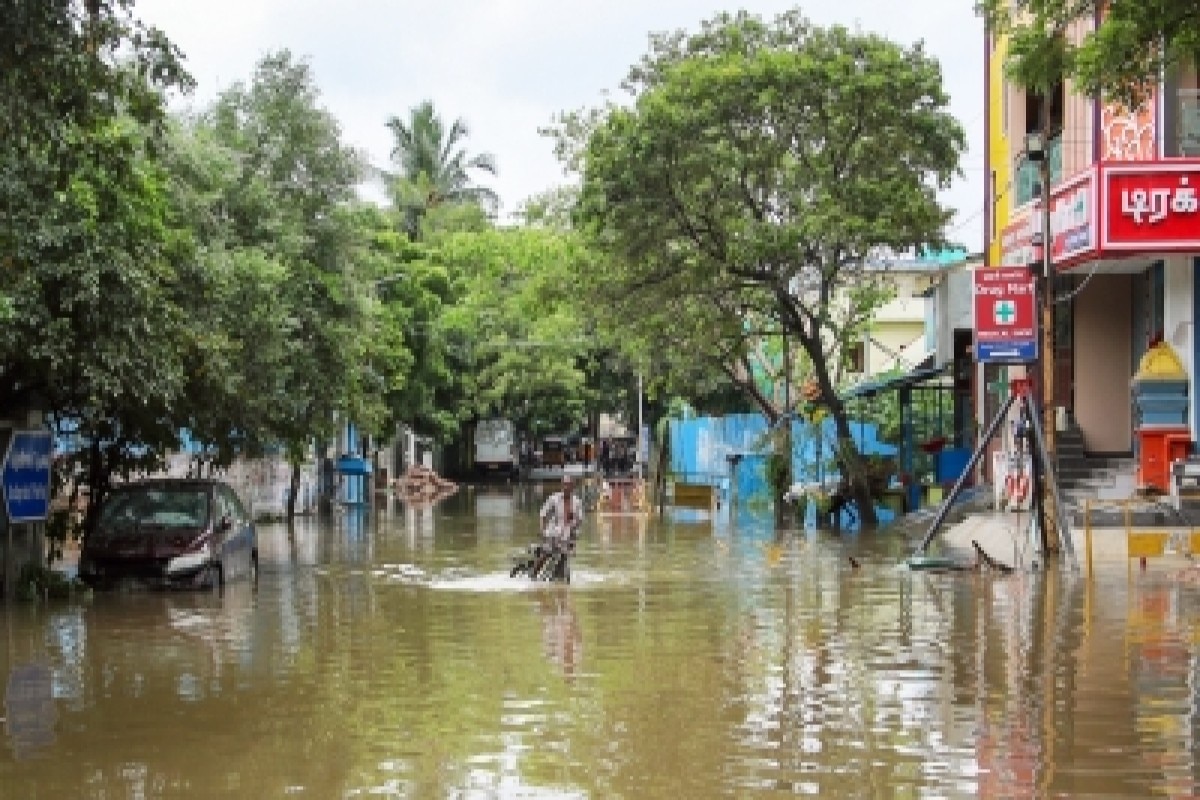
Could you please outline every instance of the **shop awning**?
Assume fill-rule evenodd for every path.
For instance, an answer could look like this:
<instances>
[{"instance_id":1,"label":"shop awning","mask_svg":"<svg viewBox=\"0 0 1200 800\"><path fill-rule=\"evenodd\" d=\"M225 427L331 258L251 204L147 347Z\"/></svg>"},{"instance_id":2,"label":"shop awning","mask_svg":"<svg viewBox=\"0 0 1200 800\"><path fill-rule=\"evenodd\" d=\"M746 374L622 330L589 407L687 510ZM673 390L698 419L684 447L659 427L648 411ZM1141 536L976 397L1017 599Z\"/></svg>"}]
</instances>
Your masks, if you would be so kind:
<instances>
[{"instance_id":1,"label":"shop awning","mask_svg":"<svg viewBox=\"0 0 1200 800\"><path fill-rule=\"evenodd\" d=\"M842 398L846 400L850 399L876 396L882 393L913 387L919 384L927 382L949 373L950 364L937 367L921 367L905 373L872 380L864 382L842 393Z\"/></svg>"}]
</instances>

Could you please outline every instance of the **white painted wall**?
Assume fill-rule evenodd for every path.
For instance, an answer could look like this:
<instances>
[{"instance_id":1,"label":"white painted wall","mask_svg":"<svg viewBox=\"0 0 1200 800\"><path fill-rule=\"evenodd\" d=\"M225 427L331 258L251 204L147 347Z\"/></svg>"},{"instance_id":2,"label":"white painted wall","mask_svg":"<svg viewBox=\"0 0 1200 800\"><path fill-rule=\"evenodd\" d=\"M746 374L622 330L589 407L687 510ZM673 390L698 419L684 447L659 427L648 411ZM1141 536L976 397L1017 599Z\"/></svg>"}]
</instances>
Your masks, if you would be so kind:
<instances>
[{"instance_id":1,"label":"white painted wall","mask_svg":"<svg viewBox=\"0 0 1200 800\"><path fill-rule=\"evenodd\" d=\"M961 267L956 267L947 273L938 288L933 300L936 307L933 320L936 338L936 352L935 363L940 366L947 364L953 359L953 335L955 329L971 329L973 325L973 288L971 268L978 266L977 262L972 261Z\"/></svg>"}]
</instances>

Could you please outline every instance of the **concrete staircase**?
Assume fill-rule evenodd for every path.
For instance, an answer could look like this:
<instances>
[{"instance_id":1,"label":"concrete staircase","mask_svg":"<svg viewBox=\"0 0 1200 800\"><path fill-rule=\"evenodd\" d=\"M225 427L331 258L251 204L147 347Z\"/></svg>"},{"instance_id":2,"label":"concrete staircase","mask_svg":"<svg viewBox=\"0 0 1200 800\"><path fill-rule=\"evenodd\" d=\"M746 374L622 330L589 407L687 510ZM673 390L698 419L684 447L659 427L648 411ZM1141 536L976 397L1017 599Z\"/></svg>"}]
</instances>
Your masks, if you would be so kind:
<instances>
[{"instance_id":1,"label":"concrete staircase","mask_svg":"<svg viewBox=\"0 0 1200 800\"><path fill-rule=\"evenodd\" d=\"M1139 494L1137 484L1137 461L1131 456L1094 456L1086 453L1081 431L1072 424L1066 431L1058 432L1056 437L1057 473L1063 497L1072 523L1076 525L1084 525L1083 511L1087 500L1094 501L1090 516L1093 527L1124 527L1126 523L1125 507L1115 504L1106 506L1102 501L1139 501L1130 507L1128 522L1133 525L1148 527L1185 524L1193 514L1186 508L1182 514L1174 510L1168 497L1148 497Z\"/></svg>"},{"instance_id":2,"label":"concrete staircase","mask_svg":"<svg viewBox=\"0 0 1200 800\"><path fill-rule=\"evenodd\" d=\"M1094 456L1086 453L1082 433L1073 423L1067 430L1056 433L1056 467L1061 489L1067 502L1081 507L1085 499L1102 500L1124 500L1135 496L1137 466L1132 456Z\"/></svg>"}]
</instances>

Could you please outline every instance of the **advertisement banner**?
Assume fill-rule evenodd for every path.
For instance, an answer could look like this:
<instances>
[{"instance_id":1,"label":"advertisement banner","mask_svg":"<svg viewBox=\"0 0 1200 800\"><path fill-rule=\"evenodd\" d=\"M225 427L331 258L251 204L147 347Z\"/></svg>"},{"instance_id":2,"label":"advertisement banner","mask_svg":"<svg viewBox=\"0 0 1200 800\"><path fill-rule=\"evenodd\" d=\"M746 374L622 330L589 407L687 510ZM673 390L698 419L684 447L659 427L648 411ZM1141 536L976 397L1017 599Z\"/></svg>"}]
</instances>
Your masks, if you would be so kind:
<instances>
[{"instance_id":1,"label":"advertisement banner","mask_svg":"<svg viewBox=\"0 0 1200 800\"><path fill-rule=\"evenodd\" d=\"M1054 264L1072 263L1094 254L1097 247L1097 238L1095 230L1096 195L1094 171L1089 169L1056 189L1051 197L1050 225L1052 248L1051 254ZM1038 210L1034 212L1035 216L1040 213L1040 203Z\"/></svg>"},{"instance_id":2,"label":"advertisement banner","mask_svg":"<svg viewBox=\"0 0 1200 800\"><path fill-rule=\"evenodd\" d=\"M1056 188L1051 197L1049 228L1052 245L1051 256L1055 266L1069 266L1096 256L1098 243L1096 229L1097 207L1097 190L1094 170L1088 169ZM1001 231L1001 259L1003 263L1024 265L1041 262L1040 234L1044 221L1041 202L1037 201Z\"/></svg>"},{"instance_id":3,"label":"advertisement banner","mask_svg":"<svg viewBox=\"0 0 1200 800\"><path fill-rule=\"evenodd\" d=\"M1000 259L1003 264L1031 264L1039 259L1039 252L1034 243L1033 215L1026 210L1012 222L1003 228L1000 239Z\"/></svg>"},{"instance_id":4,"label":"advertisement banner","mask_svg":"<svg viewBox=\"0 0 1200 800\"><path fill-rule=\"evenodd\" d=\"M1104 192L1101 243L1102 250L1149 253L1200 250L1200 162L1155 162L1136 164L1104 164L1101 169Z\"/></svg>"}]
</instances>

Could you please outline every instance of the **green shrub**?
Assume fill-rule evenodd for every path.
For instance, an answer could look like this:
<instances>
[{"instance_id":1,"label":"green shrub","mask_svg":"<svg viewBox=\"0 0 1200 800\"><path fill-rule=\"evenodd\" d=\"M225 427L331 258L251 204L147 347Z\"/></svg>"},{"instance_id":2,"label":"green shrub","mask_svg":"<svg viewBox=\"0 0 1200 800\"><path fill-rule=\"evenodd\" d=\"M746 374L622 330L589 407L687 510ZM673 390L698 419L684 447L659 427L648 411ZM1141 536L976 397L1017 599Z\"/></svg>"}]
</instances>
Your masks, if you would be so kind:
<instances>
[{"instance_id":1,"label":"green shrub","mask_svg":"<svg viewBox=\"0 0 1200 800\"><path fill-rule=\"evenodd\" d=\"M78 581L50 568L34 563L27 563L21 570L17 578L16 591L17 599L28 602L43 599L65 599L85 589Z\"/></svg>"}]
</instances>

